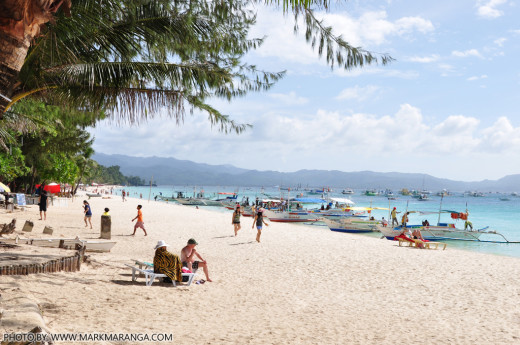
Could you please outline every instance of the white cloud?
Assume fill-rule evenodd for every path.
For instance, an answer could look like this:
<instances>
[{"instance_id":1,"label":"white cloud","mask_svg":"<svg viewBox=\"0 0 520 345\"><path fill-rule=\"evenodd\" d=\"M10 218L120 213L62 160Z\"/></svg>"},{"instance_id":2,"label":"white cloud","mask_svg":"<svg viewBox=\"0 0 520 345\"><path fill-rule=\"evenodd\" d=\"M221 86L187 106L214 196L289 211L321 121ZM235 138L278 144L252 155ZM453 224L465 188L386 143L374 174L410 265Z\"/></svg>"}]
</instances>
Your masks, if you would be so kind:
<instances>
[{"instance_id":1,"label":"white cloud","mask_svg":"<svg viewBox=\"0 0 520 345\"><path fill-rule=\"evenodd\" d=\"M508 40L505 38L501 38L497 39L493 42L500 47L503 47L503 44Z\"/></svg>"},{"instance_id":2,"label":"white cloud","mask_svg":"<svg viewBox=\"0 0 520 345\"><path fill-rule=\"evenodd\" d=\"M364 101L368 99L373 99L376 93L379 89L379 86L370 85L363 87L356 85L355 87L343 89L340 93L336 98L338 100L351 100Z\"/></svg>"},{"instance_id":3,"label":"white cloud","mask_svg":"<svg viewBox=\"0 0 520 345\"><path fill-rule=\"evenodd\" d=\"M344 40L355 47L362 47L370 51L373 47L389 42L391 37L411 35L417 33L425 34L433 31L434 27L430 20L419 17L403 17L393 21L388 20L386 11L367 12L357 18L345 13L316 13L317 17L324 20L325 25L332 26L335 34L342 36ZM258 11L257 24L251 31L251 37L258 37L267 36L263 45L254 52L262 57L276 57L286 61L290 61L305 64L313 64L318 63L317 54L304 39L305 27L303 22L299 22L300 34L294 36L292 17L284 18L280 12L261 7ZM324 64L323 58L320 64Z\"/></svg>"},{"instance_id":4,"label":"white cloud","mask_svg":"<svg viewBox=\"0 0 520 345\"><path fill-rule=\"evenodd\" d=\"M501 5L507 3L507 0L477 0L477 12L478 16L485 18L492 19L502 16L504 12L495 8Z\"/></svg>"},{"instance_id":5,"label":"white cloud","mask_svg":"<svg viewBox=\"0 0 520 345\"><path fill-rule=\"evenodd\" d=\"M340 69L334 70L334 74L338 76L345 77L357 77L369 75L380 75L384 77L391 77L405 79L415 79L419 77L419 73L417 71L409 70L401 70L386 68L369 67L363 67L365 68L351 70L347 71Z\"/></svg>"},{"instance_id":6,"label":"white cloud","mask_svg":"<svg viewBox=\"0 0 520 345\"><path fill-rule=\"evenodd\" d=\"M474 81L482 79L486 79L487 77L487 75L483 75L479 76L473 76L468 78L467 80L470 81Z\"/></svg>"},{"instance_id":7,"label":"white cloud","mask_svg":"<svg viewBox=\"0 0 520 345\"><path fill-rule=\"evenodd\" d=\"M418 56L410 57L408 60L412 62L423 63L430 63L435 62L439 60L440 56L436 54L433 54L433 55L421 57Z\"/></svg>"},{"instance_id":8,"label":"white cloud","mask_svg":"<svg viewBox=\"0 0 520 345\"><path fill-rule=\"evenodd\" d=\"M458 73L456 68L452 65L448 64L439 64L438 67L441 71L441 76L444 77L452 76L457 74Z\"/></svg>"},{"instance_id":9,"label":"white cloud","mask_svg":"<svg viewBox=\"0 0 520 345\"><path fill-rule=\"evenodd\" d=\"M452 55L456 57L463 57L461 58L470 57L477 57L482 58L482 56L477 49L468 49L470 50L462 51L456 51L458 50L452 51Z\"/></svg>"},{"instance_id":10,"label":"white cloud","mask_svg":"<svg viewBox=\"0 0 520 345\"><path fill-rule=\"evenodd\" d=\"M354 46L367 46L380 45L388 42L390 37L395 36L403 36L418 32L424 34L434 31L434 26L430 21L420 17L403 17L394 21L387 20L388 15L386 11L378 11L376 12L367 12L356 19L347 14L325 14L323 17L327 25L331 25L338 34L342 34L345 40Z\"/></svg>"},{"instance_id":11,"label":"white cloud","mask_svg":"<svg viewBox=\"0 0 520 345\"><path fill-rule=\"evenodd\" d=\"M225 135L211 128L205 116L197 114L188 117L182 127L177 126L174 121L159 118L151 120L139 127L122 126L117 128L106 122L100 124L91 131L97 137L94 146L96 151L109 154L119 153L135 156L153 156L172 157L211 164L231 164L250 169L289 171L306 168L335 169L346 171L357 169L407 171L414 172L423 171L435 175L444 170L446 175L454 179L457 169L472 166L476 169L480 161L486 161L491 168L510 156L513 162L520 152L520 127L514 127L508 118L502 117L483 129L480 120L472 116L453 115L436 122L427 121L420 109L409 104L403 104L394 114L378 115L363 113L344 114L338 111L318 110L312 113L292 113L273 110L254 115L251 123L255 126L241 135ZM493 173L491 169L478 169L479 173L467 171L456 178L466 179ZM424 171L416 162L428 162ZM348 157L347 161L337 157Z\"/></svg>"},{"instance_id":12,"label":"white cloud","mask_svg":"<svg viewBox=\"0 0 520 345\"><path fill-rule=\"evenodd\" d=\"M287 105L302 105L308 103L308 99L303 97L298 96L294 91L291 92L287 94L277 93L272 93L268 94L268 97L278 100Z\"/></svg>"},{"instance_id":13,"label":"white cloud","mask_svg":"<svg viewBox=\"0 0 520 345\"><path fill-rule=\"evenodd\" d=\"M483 139L479 148L484 151L496 153L497 152L513 152L518 153L520 149L520 127L514 127L506 117L500 117L492 126L487 128L482 131Z\"/></svg>"}]
</instances>

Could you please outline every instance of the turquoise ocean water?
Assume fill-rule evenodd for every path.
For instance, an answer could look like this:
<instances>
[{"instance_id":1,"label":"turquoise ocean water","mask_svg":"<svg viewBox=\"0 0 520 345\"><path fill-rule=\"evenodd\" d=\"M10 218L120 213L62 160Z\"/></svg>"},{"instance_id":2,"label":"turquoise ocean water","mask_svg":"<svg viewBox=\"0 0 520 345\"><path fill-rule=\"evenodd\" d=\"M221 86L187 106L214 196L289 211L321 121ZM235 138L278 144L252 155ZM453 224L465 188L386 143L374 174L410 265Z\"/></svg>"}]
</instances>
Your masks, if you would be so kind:
<instances>
[{"instance_id":1,"label":"turquoise ocean water","mask_svg":"<svg viewBox=\"0 0 520 345\"><path fill-rule=\"evenodd\" d=\"M520 197L509 195L493 193L487 193L480 197L470 196L460 192L442 198L442 209L463 212L468 208L469 214L469 219L473 224L474 229L480 229L489 226L489 230L495 230L501 233L510 241L520 241ZM263 198L272 197L279 198L281 194L287 198L287 191L280 192L279 188L241 187L228 187L158 186L156 187L124 187L126 191L130 192L130 197L139 198L142 193L143 200L154 200L155 195L172 196L178 191L184 192L186 196L193 196L194 192L204 191L206 197L217 197L219 192L237 192L239 201L244 197L249 197L249 201L254 201L256 197ZM329 197L336 197L349 198L361 207L395 207L402 212L408 209L409 211L438 212L440 207L441 197L431 194L429 201L420 201L409 196L396 195L397 200L389 200L383 196L363 196L361 190L355 190L355 194L343 195L339 188L329 193ZM455 241L448 241L450 247L492 254L520 257L520 243L513 244ZM423 220L427 219L431 225L437 224L438 214L429 214L411 213L409 217L409 224L420 224ZM455 221L451 219L449 214L441 214L440 222L454 222L458 228L464 228L464 221ZM290 191L290 198L303 194L303 197L321 197L321 195L309 195L303 189ZM388 218L388 210L374 210L373 214L376 219ZM480 240L498 241L502 240L500 236L482 235ZM230 212L223 208L207 207L218 212ZM381 237L376 233L370 234L359 234L359 236L366 236ZM121 189L116 189L113 194L121 195ZM318 207L322 205L314 204L306 207ZM510 200L500 200L506 198Z\"/></svg>"}]
</instances>

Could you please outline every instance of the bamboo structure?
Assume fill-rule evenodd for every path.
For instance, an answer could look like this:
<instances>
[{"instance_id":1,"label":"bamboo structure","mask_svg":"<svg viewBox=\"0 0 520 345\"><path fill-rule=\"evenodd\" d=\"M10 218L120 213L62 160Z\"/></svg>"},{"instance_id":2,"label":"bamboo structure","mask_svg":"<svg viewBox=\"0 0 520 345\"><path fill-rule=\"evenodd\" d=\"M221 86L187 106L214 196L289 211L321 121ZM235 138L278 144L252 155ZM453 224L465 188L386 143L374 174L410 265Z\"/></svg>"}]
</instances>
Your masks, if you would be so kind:
<instances>
[{"instance_id":1,"label":"bamboo structure","mask_svg":"<svg viewBox=\"0 0 520 345\"><path fill-rule=\"evenodd\" d=\"M58 259L54 259L43 263L37 263L16 265L6 265L0 266L0 275L25 275L41 273L53 273L62 271L71 272L79 271L84 257L84 247L79 249L74 256L63 257Z\"/></svg>"}]
</instances>

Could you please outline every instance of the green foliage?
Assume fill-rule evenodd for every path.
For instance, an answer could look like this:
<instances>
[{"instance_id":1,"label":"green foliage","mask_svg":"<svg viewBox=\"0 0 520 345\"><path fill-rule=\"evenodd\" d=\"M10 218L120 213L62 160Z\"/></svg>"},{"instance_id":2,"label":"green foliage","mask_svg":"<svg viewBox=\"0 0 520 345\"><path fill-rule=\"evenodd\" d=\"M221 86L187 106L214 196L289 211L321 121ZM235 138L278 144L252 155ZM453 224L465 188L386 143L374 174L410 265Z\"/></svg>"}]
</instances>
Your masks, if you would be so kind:
<instances>
[{"instance_id":1,"label":"green foliage","mask_svg":"<svg viewBox=\"0 0 520 345\"><path fill-rule=\"evenodd\" d=\"M13 180L17 177L28 173L29 169L25 165L25 158L22 153L21 149L18 147L13 147L10 151L4 152L0 151L0 180L9 182Z\"/></svg>"},{"instance_id":2,"label":"green foliage","mask_svg":"<svg viewBox=\"0 0 520 345\"><path fill-rule=\"evenodd\" d=\"M299 18L303 17L307 42L317 49L319 57L324 55L331 68L338 66L346 69L380 61L384 64L392 59L386 55L376 56L369 52L351 46L314 16L313 10L330 10L330 0L231 0L193 1L163 0L104 0L101 6L97 1L78 0L73 3L72 16L59 15L55 22L47 24L31 48L19 76L20 80L14 98L26 96L42 97L49 103L76 111L107 112L112 118L127 122L138 122L159 114L167 114L180 123L188 112L200 110L208 114L210 123L226 133L232 131L240 133L249 126L238 122L208 104L206 100L216 97L230 100L252 91L268 90L285 72L273 73L259 70L243 61L247 53L262 44L263 38L248 38L249 29L255 22L254 3L260 3L282 7L284 13L293 12L295 19L295 32L299 32L298 25Z\"/></svg>"},{"instance_id":3,"label":"green foliage","mask_svg":"<svg viewBox=\"0 0 520 345\"><path fill-rule=\"evenodd\" d=\"M97 164L86 179L86 183L89 184L93 182L104 184L124 185L133 186L138 186L145 185L145 180L142 179L136 176L131 176L127 177L122 174L119 166L113 166L107 167Z\"/></svg>"},{"instance_id":4,"label":"green foliage","mask_svg":"<svg viewBox=\"0 0 520 345\"><path fill-rule=\"evenodd\" d=\"M246 1L196 1L192 2L161 0L151 1L105 0L101 7L97 1L77 0L74 4L71 18L59 16L54 24L50 22L30 50L20 74L21 83L15 94L42 97L48 102L66 108L86 110L94 112L106 111L114 118L135 123L163 112L180 122L184 118L186 111L201 110L208 114L210 122L224 131L242 132L248 126L234 121L206 103L207 99L213 97L231 99L249 92L269 89L283 74L259 71L254 67L241 62L244 55L261 44L262 39L248 39L247 34L255 19L254 14L248 9Z\"/></svg>"},{"instance_id":5,"label":"green foliage","mask_svg":"<svg viewBox=\"0 0 520 345\"><path fill-rule=\"evenodd\" d=\"M84 172L89 164L81 158L89 159L93 151L91 147L93 141L84 128L93 125L98 118L102 118L104 114L98 114L66 110L57 106L47 105L42 102L30 99L24 99L11 108L2 124L9 136L9 140L5 142L11 147L12 156L6 151L0 153L0 157L8 156L10 160L1 157L0 177L10 181L15 180L16 185L32 189L33 184L44 181L53 181L63 183L74 183Z\"/></svg>"},{"instance_id":6,"label":"green foliage","mask_svg":"<svg viewBox=\"0 0 520 345\"><path fill-rule=\"evenodd\" d=\"M50 181L58 181L62 183L67 183L71 184L75 182L79 169L73 157L64 153L54 153L49 155L46 161L47 165L43 166L39 173L43 180Z\"/></svg>"}]
</instances>

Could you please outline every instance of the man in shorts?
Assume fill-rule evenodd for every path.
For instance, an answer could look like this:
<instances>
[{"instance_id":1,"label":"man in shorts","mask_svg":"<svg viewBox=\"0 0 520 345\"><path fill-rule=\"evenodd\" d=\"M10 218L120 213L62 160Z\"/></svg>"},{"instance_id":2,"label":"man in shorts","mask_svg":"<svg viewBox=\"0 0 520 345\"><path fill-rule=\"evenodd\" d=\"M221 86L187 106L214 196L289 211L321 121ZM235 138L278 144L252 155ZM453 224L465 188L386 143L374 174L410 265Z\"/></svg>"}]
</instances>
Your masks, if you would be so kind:
<instances>
[{"instance_id":1,"label":"man in shorts","mask_svg":"<svg viewBox=\"0 0 520 345\"><path fill-rule=\"evenodd\" d=\"M141 228L144 232L146 237L147 235L147 233L145 228L144 227L143 217L141 209L142 207L142 205L138 205L137 208L137 215L136 217L132 219L132 222L137 219L137 221L134 227L134 230L132 236L134 236L136 232L137 228Z\"/></svg>"},{"instance_id":2,"label":"man in shorts","mask_svg":"<svg viewBox=\"0 0 520 345\"><path fill-rule=\"evenodd\" d=\"M195 247L198 244L195 239L192 238L188 240L187 244L181 251L181 260L183 267L185 266L192 272L200 267L202 267L205 275L208 282L212 282L213 281L209 278L208 267L206 260L204 260L196 250ZM202 261L195 261L195 256L196 256Z\"/></svg>"}]
</instances>

